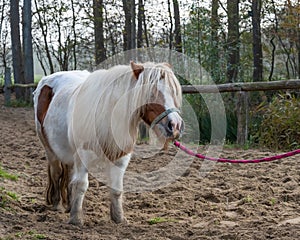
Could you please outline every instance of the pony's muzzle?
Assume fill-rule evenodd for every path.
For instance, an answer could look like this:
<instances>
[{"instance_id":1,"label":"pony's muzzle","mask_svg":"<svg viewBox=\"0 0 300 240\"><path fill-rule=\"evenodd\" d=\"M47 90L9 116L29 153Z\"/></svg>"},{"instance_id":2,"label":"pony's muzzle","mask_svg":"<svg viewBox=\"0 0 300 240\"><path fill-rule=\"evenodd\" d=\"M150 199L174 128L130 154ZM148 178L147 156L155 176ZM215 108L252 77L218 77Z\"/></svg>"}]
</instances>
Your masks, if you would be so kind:
<instances>
[{"instance_id":1,"label":"pony's muzzle","mask_svg":"<svg viewBox=\"0 0 300 240\"><path fill-rule=\"evenodd\" d=\"M167 137L172 139L173 140L178 139L182 134L184 130L184 122L182 120L179 122L177 122L173 120L168 120L168 122L166 126L166 129Z\"/></svg>"}]
</instances>

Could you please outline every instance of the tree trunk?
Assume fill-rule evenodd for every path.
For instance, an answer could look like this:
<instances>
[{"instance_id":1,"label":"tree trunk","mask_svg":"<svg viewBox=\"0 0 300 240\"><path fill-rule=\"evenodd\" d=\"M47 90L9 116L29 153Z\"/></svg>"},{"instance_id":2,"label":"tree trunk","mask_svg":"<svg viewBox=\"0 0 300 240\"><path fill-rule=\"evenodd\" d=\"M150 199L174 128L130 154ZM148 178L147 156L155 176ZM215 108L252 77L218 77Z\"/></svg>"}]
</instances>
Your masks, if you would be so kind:
<instances>
[{"instance_id":1,"label":"tree trunk","mask_svg":"<svg viewBox=\"0 0 300 240\"><path fill-rule=\"evenodd\" d=\"M111 42L110 45L108 42L107 45L109 45L111 48L111 53L113 57L116 53L117 43L115 42L117 42L114 38L114 33L111 28L112 27L108 27L109 36L107 37L109 38ZM110 26L110 20L108 18L108 13L105 5L103 5L104 14L105 18L105 23L106 21L107 26Z\"/></svg>"},{"instance_id":2,"label":"tree trunk","mask_svg":"<svg viewBox=\"0 0 300 240\"><path fill-rule=\"evenodd\" d=\"M20 37L20 30L19 25L20 21L19 10L19 0L10 0L10 11L11 33L12 49L13 67L13 71L14 79L15 83L25 83L24 78L24 73L23 60L21 44ZM16 96L17 99L23 99L24 96L24 92L19 88L15 88Z\"/></svg>"},{"instance_id":3,"label":"tree trunk","mask_svg":"<svg viewBox=\"0 0 300 240\"><path fill-rule=\"evenodd\" d=\"M170 0L166 1L168 2L168 11L170 23L169 42L169 49L172 49L173 41L173 20L171 10L171 5Z\"/></svg>"},{"instance_id":4,"label":"tree trunk","mask_svg":"<svg viewBox=\"0 0 300 240\"><path fill-rule=\"evenodd\" d=\"M181 31L180 18L180 14L178 0L173 0L174 15L175 25L175 33L174 31L175 37L175 47L176 51L181 52L182 52L182 42Z\"/></svg>"},{"instance_id":5,"label":"tree trunk","mask_svg":"<svg viewBox=\"0 0 300 240\"><path fill-rule=\"evenodd\" d=\"M96 65L100 64L102 62L106 59L106 53L104 45L104 30L103 25L104 21L103 12L103 0L93 0L94 16L94 24L95 44L95 57Z\"/></svg>"},{"instance_id":6,"label":"tree trunk","mask_svg":"<svg viewBox=\"0 0 300 240\"><path fill-rule=\"evenodd\" d=\"M218 46L219 44L218 34L219 24L219 17L218 12L219 4L219 0L212 0L211 17L211 47L210 66L211 74L212 78L215 83L218 83L220 79L220 75L219 56Z\"/></svg>"},{"instance_id":7,"label":"tree trunk","mask_svg":"<svg viewBox=\"0 0 300 240\"><path fill-rule=\"evenodd\" d=\"M271 67L268 79L270 81L272 81L274 71L275 65L275 60L276 44L274 43L275 37L276 36L272 36L270 40L270 44L272 45L272 49L271 53L272 51L271 60Z\"/></svg>"},{"instance_id":8,"label":"tree trunk","mask_svg":"<svg viewBox=\"0 0 300 240\"><path fill-rule=\"evenodd\" d=\"M298 66L297 71L298 75L298 79L300 79L300 0L298 0L297 7L298 5L297 20L297 36L298 40L296 44L297 49L298 53L298 57L297 61Z\"/></svg>"},{"instance_id":9,"label":"tree trunk","mask_svg":"<svg viewBox=\"0 0 300 240\"><path fill-rule=\"evenodd\" d=\"M241 91L237 93L237 144L238 144L242 146L246 144L248 137L248 128L249 116L248 97L248 93L246 92Z\"/></svg>"},{"instance_id":10,"label":"tree trunk","mask_svg":"<svg viewBox=\"0 0 300 240\"><path fill-rule=\"evenodd\" d=\"M145 9L144 9L143 19L144 31L144 35L147 48L148 47L150 46L149 41L147 28L146 17L145 13ZM145 6L145 3L144 4Z\"/></svg>"},{"instance_id":11,"label":"tree trunk","mask_svg":"<svg viewBox=\"0 0 300 240\"><path fill-rule=\"evenodd\" d=\"M32 31L31 26L32 22L31 7L31 0L24 0L23 13L23 42L24 64L24 74L25 82L26 84L35 82L34 81L34 73L33 58L32 37ZM32 102L32 89L30 88L25 88L25 101L28 102Z\"/></svg>"},{"instance_id":12,"label":"tree trunk","mask_svg":"<svg viewBox=\"0 0 300 240\"><path fill-rule=\"evenodd\" d=\"M252 3L252 17L253 37L253 81L262 81L263 77L263 56L261 38L261 25L260 27L261 21L261 13L262 1L260 0L253 0Z\"/></svg>"},{"instance_id":13,"label":"tree trunk","mask_svg":"<svg viewBox=\"0 0 300 240\"><path fill-rule=\"evenodd\" d=\"M123 0L123 8L125 16L125 24L123 33L124 45L124 51L132 49L132 19L134 19L134 17L132 15L132 8L131 6L133 1L135 0Z\"/></svg>"},{"instance_id":14,"label":"tree trunk","mask_svg":"<svg viewBox=\"0 0 300 240\"><path fill-rule=\"evenodd\" d=\"M143 43L143 26L144 10L144 5L143 0L139 0L138 7L138 23L137 40L137 48L141 48Z\"/></svg>"},{"instance_id":15,"label":"tree trunk","mask_svg":"<svg viewBox=\"0 0 300 240\"><path fill-rule=\"evenodd\" d=\"M130 49L135 49L136 47L136 33L137 35L136 28L136 9L135 0L131 0L130 8L131 16L131 38Z\"/></svg>"},{"instance_id":16,"label":"tree trunk","mask_svg":"<svg viewBox=\"0 0 300 240\"><path fill-rule=\"evenodd\" d=\"M76 70L77 68L77 56L76 52L77 42L76 23L76 18L75 7L74 0L71 0L72 16L72 30L74 39L72 44L73 54L73 69Z\"/></svg>"},{"instance_id":17,"label":"tree trunk","mask_svg":"<svg viewBox=\"0 0 300 240\"><path fill-rule=\"evenodd\" d=\"M227 4L228 26L228 37L227 41L228 55L227 77L227 81L230 82L236 82L238 79L238 75L240 62L239 47L239 0L227 0Z\"/></svg>"}]
</instances>

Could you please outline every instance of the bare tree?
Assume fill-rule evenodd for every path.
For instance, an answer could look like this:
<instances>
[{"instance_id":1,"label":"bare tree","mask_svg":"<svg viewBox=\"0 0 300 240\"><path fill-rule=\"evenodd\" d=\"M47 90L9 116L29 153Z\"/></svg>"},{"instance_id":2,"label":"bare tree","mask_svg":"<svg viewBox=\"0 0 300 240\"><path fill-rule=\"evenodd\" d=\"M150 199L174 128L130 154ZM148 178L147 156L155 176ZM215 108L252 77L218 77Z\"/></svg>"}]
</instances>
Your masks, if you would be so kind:
<instances>
[{"instance_id":1,"label":"bare tree","mask_svg":"<svg viewBox=\"0 0 300 240\"><path fill-rule=\"evenodd\" d=\"M45 11L47 11L47 6L45 2L45 0L40 1L34 0L36 10L35 14L37 15L37 21L39 28L39 30L42 35L42 40L43 44L40 44L40 41L36 42L37 51L38 57L42 66L44 70L44 73L47 74L46 69L44 65L43 59L44 59L43 55L45 54L46 55L47 63L50 73L54 73L54 66L50 51L50 49L48 41L48 28L47 21L45 17ZM43 45L43 47L41 50L41 45Z\"/></svg>"},{"instance_id":2,"label":"bare tree","mask_svg":"<svg viewBox=\"0 0 300 240\"><path fill-rule=\"evenodd\" d=\"M52 73L58 70L64 71L81 67L86 64L92 64L92 60L86 58L93 55L94 49L91 45L94 45L94 38L93 17L93 12L89 10L93 8L93 4L88 1L83 3L78 0L65 1L61 0L57 1L55 5L51 0L34 0L34 5L35 9L34 14L34 44L37 55L45 74ZM83 14L85 10L86 15Z\"/></svg>"},{"instance_id":3,"label":"bare tree","mask_svg":"<svg viewBox=\"0 0 300 240\"><path fill-rule=\"evenodd\" d=\"M10 50L11 50L9 41L10 41L9 35L10 35L9 17L6 12L9 12L9 1L5 0L1 0L0 7L0 43L1 41L0 48L0 58L1 64L0 66L4 68L5 69L9 66L10 58Z\"/></svg>"}]
</instances>

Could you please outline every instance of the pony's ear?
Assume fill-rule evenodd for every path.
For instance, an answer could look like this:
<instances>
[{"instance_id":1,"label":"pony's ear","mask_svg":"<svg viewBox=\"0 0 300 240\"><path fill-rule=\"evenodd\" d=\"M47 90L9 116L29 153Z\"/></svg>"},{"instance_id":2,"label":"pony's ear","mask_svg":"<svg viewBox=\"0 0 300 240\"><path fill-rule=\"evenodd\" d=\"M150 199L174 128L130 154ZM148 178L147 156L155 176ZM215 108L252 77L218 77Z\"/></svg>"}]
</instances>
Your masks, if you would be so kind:
<instances>
[{"instance_id":1,"label":"pony's ear","mask_svg":"<svg viewBox=\"0 0 300 240\"><path fill-rule=\"evenodd\" d=\"M136 79L137 80L140 74L141 73L145 70L144 69L143 65L139 64L137 64L133 61L130 61L130 64L134 75Z\"/></svg>"}]
</instances>

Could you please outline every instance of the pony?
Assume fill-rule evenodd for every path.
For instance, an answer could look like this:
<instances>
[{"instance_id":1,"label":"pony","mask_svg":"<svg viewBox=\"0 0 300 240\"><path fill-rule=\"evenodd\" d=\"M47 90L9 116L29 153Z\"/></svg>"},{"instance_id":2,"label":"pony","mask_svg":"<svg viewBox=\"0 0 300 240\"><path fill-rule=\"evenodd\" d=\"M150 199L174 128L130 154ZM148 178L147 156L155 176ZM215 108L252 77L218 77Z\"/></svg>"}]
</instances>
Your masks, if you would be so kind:
<instances>
[{"instance_id":1,"label":"pony","mask_svg":"<svg viewBox=\"0 0 300 240\"><path fill-rule=\"evenodd\" d=\"M131 157L138 134L138 125L142 120L153 129L155 133L166 140L171 141L180 137L184 129L184 122L179 112L182 102L182 93L180 84L168 63L136 63L131 61L129 65L119 65L106 69L97 70L91 73L87 71L74 71L58 72L42 78L34 93L34 103L35 121L37 134L45 150L48 163L48 183L46 191L46 203L56 211L63 206L70 215L68 223L78 225L83 225L82 203L89 184L88 175L91 169L95 169L99 165L104 166L104 173L107 177L108 181L107 185L110 193L110 212L111 220L117 223L127 222L123 212L122 202L123 188L123 178Z\"/></svg>"}]
</instances>

